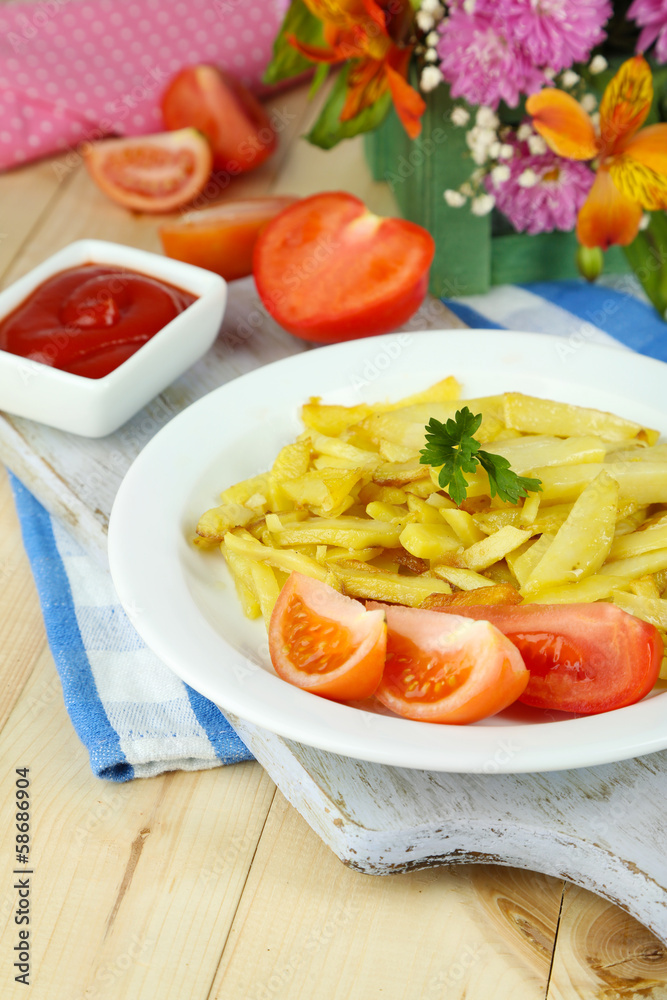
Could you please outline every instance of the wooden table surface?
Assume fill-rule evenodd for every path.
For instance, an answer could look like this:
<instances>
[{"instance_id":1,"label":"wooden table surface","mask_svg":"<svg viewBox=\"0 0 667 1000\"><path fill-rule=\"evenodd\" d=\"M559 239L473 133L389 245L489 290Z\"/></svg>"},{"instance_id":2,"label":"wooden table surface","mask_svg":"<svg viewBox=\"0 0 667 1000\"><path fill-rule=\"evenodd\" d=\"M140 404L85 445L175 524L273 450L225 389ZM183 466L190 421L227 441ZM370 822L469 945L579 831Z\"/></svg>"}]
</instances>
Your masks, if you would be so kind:
<instances>
[{"instance_id":1,"label":"wooden table surface","mask_svg":"<svg viewBox=\"0 0 667 1000\"><path fill-rule=\"evenodd\" d=\"M0 481L0 692L2 821L0 843L0 996L53 1000L353 1000L477 1000L582 998L665 1000L667 996L667 951L647 930L618 909L583 890L545 876L486 865L468 865L383 877L360 875L342 866L285 800L256 763L193 773L178 772L118 785L94 778L65 710L5 474ZM0 177L0 275L4 286L69 240L90 235L159 251L156 218L134 216L108 202L91 183L75 150ZM257 172L234 182L225 199L271 192L305 194L332 188L351 190L380 212L392 210L391 192L370 180L357 139L325 154L300 139L314 112L303 88L274 98L282 123L280 152ZM15 768L30 767L32 805L31 992L14 980L17 891L13 886Z\"/></svg>"}]
</instances>

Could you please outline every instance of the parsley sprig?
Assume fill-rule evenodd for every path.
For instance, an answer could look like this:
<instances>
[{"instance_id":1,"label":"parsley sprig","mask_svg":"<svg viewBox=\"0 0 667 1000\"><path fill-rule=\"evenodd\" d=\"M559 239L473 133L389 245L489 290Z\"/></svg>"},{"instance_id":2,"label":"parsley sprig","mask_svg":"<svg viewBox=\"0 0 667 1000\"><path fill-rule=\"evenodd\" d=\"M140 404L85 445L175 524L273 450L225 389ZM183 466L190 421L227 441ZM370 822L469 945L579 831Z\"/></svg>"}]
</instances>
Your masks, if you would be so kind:
<instances>
[{"instance_id":1,"label":"parsley sprig","mask_svg":"<svg viewBox=\"0 0 667 1000\"><path fill-rule=\"evenodd\" d=\"M460 505L467 495L467 482L463 473L475 473L478 463L488 473L491 497L498 495L500 499L516 504L519 498L541 490L541 480L519 476L511 470L509 461L504 457L481 450L480 444L473 436L482 422L482 414L475 415L465 406L457 412L453 420L449 418L444 424L432 417L426 427L426 447L420 451L420 463L436 467L442 466L438 478L439 485L445 490L456 504Z\"/></svg>"}]
</instances>

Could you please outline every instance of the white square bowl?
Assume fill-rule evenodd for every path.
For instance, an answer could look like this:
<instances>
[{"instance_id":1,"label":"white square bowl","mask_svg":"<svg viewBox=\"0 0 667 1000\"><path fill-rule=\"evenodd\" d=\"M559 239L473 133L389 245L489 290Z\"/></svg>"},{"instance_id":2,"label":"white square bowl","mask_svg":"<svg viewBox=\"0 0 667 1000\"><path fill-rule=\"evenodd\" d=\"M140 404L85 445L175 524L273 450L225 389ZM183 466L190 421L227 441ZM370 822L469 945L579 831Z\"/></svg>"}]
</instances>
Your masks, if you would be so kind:
<instances>
[{"instance_id":1,"label":"white square bowl","mask_svg":"<svg viewBox=\"0 0 667 1000\"><path fill-rule=\"evenodd\" d=\"M101 437L113 432L163 390L206 352L218 335L226 306L227 284L218 274L182 262L124 245L89 238L70 243L0 293L0 320L15 310L38 286L60 271L90 263L117 266L164 281L196 296L196 300L108 375L95 379L73 374L0 350L0 410L87 437Z\"/></svg>"}]
</instances>

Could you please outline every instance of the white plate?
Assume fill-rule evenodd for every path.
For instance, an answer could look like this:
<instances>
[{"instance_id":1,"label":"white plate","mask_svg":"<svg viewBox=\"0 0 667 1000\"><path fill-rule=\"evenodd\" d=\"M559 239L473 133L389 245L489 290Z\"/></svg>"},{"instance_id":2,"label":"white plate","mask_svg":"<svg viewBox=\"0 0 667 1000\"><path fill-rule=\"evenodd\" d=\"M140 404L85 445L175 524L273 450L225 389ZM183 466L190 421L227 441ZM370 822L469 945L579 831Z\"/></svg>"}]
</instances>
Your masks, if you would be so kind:
<instances>
[{"instance_id":1,"label":"white plate","mask_svg":"<svg viewBox=\"0 0 667 1000\"><path fill-rule=\"evenodd\" d=\"M344 404L400 398L452 373L462 382L465 396L514 390L608 410L667 431L666 365L628 351L566 341L555 337L499 331L438 331L371 338L309 351L259 369L224 386L195 403L163 428L136 459L120 488L112 513L109 537L111 572L121 601L144 641L186 682L225 709L254 724L300 742L351 757L404 767L457 772L529 772L588 766L646 754L667 747L667 692L657 693L636 705L598 716L575 718L545 714L517 706L474 726L455 727L421 723L330 702L288 685L272 673L263 622L245 620L219 552L200 553L190 543L199 514L218 503L220 489L268 469L279 449L300 433L299 407L311 394Z\"/></svg>"}]
</instances>

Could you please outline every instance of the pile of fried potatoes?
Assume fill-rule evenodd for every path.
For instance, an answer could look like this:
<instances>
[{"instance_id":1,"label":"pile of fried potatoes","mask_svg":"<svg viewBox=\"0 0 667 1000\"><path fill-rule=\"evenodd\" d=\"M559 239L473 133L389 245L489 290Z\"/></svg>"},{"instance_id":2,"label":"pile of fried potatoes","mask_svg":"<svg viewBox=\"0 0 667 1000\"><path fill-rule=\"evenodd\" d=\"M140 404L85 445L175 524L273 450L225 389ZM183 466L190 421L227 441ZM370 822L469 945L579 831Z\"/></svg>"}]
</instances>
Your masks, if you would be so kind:
<instances>
[{"instance_id":1,"label":"pile of fried potatoes","mask_svg":"<svg viewBox=\"0 0 667 1000\"><path fill-rule=\"evenodd\" d=\"M349 596L420 607L455 608L459 604L612 602L628 612L653 624L667 637L667 444L658 443L659 432L609 413L511 392L474 399L460 399L460 384L450 376L425 391L395 403L346 407L312 399L302 407L303 433L280 451L270 471L224 489L220 505L204 513L197 524L196 545L219 546L234 580L244 613L251 618L262 616L267 626L280 589L290 572L297 571L323 581ZM543 488L514 505L491 497L487 474L481 469L468 476L467 499L458 507L438 484L438 470L419 463L419 453L425 444L425 426L432 416L443 423L464 405L483 418L476 436L486 450L505 457L517 475L540 478ZM660 675L667 678L667 657Z\"/></svg>"}]
</instances>

